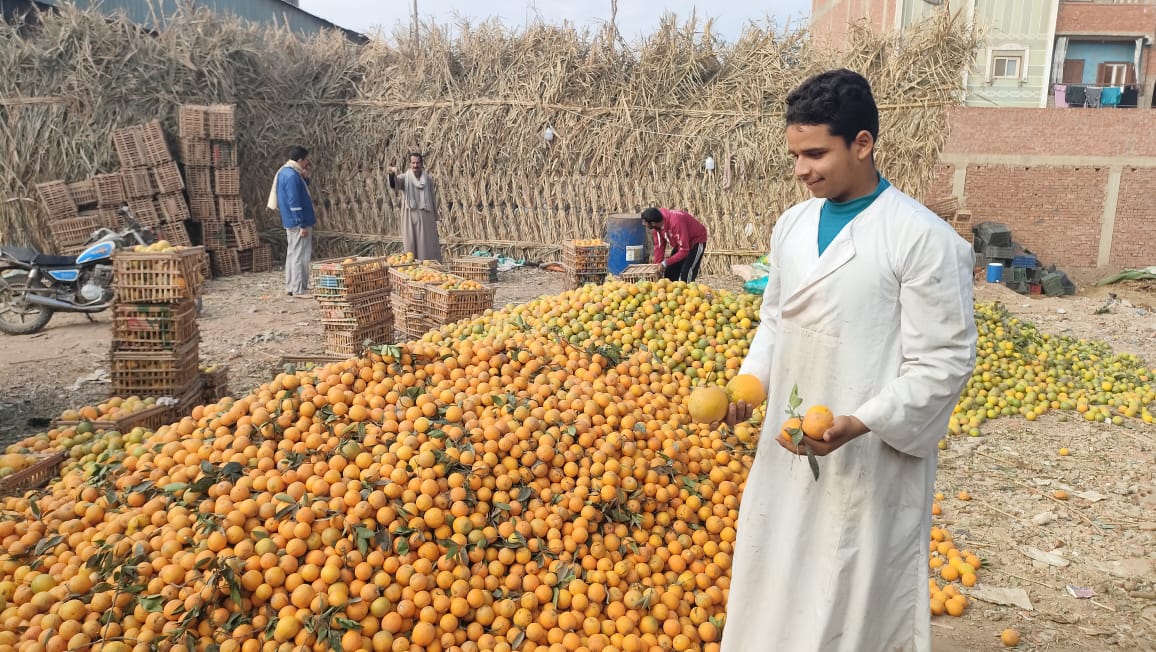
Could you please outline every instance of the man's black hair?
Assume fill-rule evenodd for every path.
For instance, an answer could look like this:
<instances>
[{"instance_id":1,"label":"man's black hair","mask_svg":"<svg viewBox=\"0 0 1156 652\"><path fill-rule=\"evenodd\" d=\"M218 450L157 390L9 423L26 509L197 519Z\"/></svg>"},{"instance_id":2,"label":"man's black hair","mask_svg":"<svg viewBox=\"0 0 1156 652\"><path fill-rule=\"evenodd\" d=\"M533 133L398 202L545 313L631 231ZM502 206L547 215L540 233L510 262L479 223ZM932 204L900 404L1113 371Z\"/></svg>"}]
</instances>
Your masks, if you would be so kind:
<instances>
[{"instance_id":1,"label":"man's black hair","mask_svg":"<svg viewBox=\"0 0 1156 652\"><path fill-rule=\"evenodd\" d=\"M301 145L295 145L288 149L288 159L294 161L299 161L305 158L309 155L309 150Z\"/></svg>"},{"instance_id":2,"label":"man's black hair","mask_svg":"<svg viewBox=\"0 0 1156 652\"><path fill-rule=\"evenodd\" d=\"M414 151L409 153L406 160L408 161L415 157L417 157L424 165L424 158L423 154L419 152Z\"/></svg>"},{"instance_id":3,"label":"man's black hair","mask_svg":"<svg viewBox=\"0 0 1156 652\"><path fill-rule=\"evenodd\" d=\"M659 209L652 207L650 207L642 211L641 217L644 222L649 222L654 223L663 221L663 216Z\"/></svg>"},{"instance_id":4,"label":"man's black hair","mask_svg":"<svg viewBox=\"0 0 1156 652\"><path fill-rule=\"evenodd\" d=\"M847 69L827 71L810 77L789 94L787 100L786 125L826 125L832 135L842 137L849 147L860 131L868 131L877 141L879 125L879 114L869 83L862 75Z\"/></svg>"}]
</instances>

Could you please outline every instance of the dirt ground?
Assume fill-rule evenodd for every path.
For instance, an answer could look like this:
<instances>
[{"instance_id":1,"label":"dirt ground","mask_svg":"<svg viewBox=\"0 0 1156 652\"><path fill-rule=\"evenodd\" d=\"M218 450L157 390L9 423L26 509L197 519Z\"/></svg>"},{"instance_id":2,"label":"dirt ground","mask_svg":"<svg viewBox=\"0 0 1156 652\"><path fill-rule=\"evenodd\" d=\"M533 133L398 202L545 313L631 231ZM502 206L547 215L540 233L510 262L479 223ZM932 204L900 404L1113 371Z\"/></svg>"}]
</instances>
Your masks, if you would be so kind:
<instances>
[{"instance_id":1,"label":"dirt ground","mask_svg":"<svg viewBox=\"0 0 1156 652\"><path fill-rule=\"evenodd\" d=\"M966 546L985 560L978 589L1024 589L1032 607L998 605L999 598L976 599L962 618L934 618L935 652L1001 649L998 636L1005 627L1014 627L1022 634L1021 650L1156 650L1156 427L1132 420L1123 427L1085 422L1078 414L1052 413L1034 422L1008 418L986 424L982 438L952 438L940 458L939 489L947 495L936 523L950 529L961 549ZM65 408L96 402L107 396L107 360L111 337L110 317L106 312L91 322L79 315L58 315L40 335L0 338L0 367L5 391L0 394L0 444L35 432ZM315 301L286 298L279 271L210 281L200 325L202 362L229 364L229 384L236 395L270 379L282 356L315 353L323 349ZM977 300L1003 302L1011 311L1048 332L1105 340L1118 351L1137 354L1156 367L1156 282L1123 283L1104 288L1082 287L1077 296L1056 298L1025 297L982 281L976 288ZM519 269L499 274L498 306L561 291L561 275L537 269ZM716 287L738 288L738 278L729 276L701 279ZM1095 596L1075 598L1066 587L1091 589ZM1071 500L1059 501L1051 495L1057 488L1069 492ZM953 498L961 489L970 492L970 502ZM1058 456L1061 446L1071 449L1071 456ZM1077 282L1095 280L1074 275Z\"/></svg>"}]
</instances>

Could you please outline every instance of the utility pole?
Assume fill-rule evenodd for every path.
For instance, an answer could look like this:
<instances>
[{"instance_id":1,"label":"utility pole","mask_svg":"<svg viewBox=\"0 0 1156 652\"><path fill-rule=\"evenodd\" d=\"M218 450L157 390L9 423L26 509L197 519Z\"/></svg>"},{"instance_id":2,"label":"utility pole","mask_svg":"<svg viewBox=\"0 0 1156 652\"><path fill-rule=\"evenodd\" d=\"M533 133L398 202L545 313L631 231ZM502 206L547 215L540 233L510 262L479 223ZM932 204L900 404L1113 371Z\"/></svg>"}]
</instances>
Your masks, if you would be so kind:
<instances>
[{"instance_id":1,"label":"utility pole","mask_svg":"<svg viewBox=\"0 0 1156 652\"><path fill-rule=\"evenodd\" d=\"M419 46L419 21L417 0L413 0L413 13L412 17L413 27L413 37L415 49Z\"/></svg>"}]
</instances>

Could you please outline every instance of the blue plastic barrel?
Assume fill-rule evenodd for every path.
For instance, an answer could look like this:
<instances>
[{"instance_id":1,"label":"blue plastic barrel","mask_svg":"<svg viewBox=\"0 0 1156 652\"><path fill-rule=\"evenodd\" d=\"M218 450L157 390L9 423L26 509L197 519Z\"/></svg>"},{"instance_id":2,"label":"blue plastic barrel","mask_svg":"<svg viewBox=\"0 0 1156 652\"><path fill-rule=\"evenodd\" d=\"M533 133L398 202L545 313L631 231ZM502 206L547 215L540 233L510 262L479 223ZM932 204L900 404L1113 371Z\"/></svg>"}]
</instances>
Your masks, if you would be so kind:
<instances>
[{"instance_id":1,"label":"blue plastic barrel","mask_svg":"<svg viewBox=\"0 0 1156 652\"><path fill-rule=\"evenodd\" d=\"M609 273L617 275L622 273L628 266L635 264L644 264L643 253L647 235L647 230L639 214L615 214L608 218L606 239L609 245L608 266Z\"/></svg>"},{"instance_id":2,"label":"blue plastic barrel","mask_svg":"<svg viewBox=\"0 0 1156 652\"><path fill-rule=\"evenodd\" d=\"M988 283L998 283L1002 282L1003 272L1003 263L988 263L987 270L986 279Z\"/></svg>"}]
</instances>

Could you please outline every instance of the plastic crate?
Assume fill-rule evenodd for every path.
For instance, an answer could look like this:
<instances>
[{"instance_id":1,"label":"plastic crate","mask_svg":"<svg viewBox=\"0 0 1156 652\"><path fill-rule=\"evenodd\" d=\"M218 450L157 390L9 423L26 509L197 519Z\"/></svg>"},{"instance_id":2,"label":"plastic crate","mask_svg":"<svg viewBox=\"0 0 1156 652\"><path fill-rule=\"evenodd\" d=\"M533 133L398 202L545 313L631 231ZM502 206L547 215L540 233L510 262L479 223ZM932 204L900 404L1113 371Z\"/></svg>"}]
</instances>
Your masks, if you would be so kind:
<instances>
[{"instance_id":1,"label":"plastic crate","mask_svg":"<svg viewBox=\"0 0 1156 652\"><path fill-rule=\"evenodd\" d=\"M497 267L498 259L494 257L468 256L451 260L449 266L450 272L458 276L483 283L497 283Z\"/></svg>"},{"instance_id":2,"label":"plastic crate","mask_svg":"<svg viewBox=\"0 0 1156 652\"><path fill-rule=\"evenodd\" d=\"M1044 294L1048 296L1060 296L1066 293L1064 287L1061 274L1054 272L1050 272L1042 275L1040 282Z\"/></svg>"},{"instance_id":3,"label":"plastic crate","mask_svg":"<svg viewBox=\"0 0 1156 652\"><path fill-rule=\"evenodd\" d=\"M68 457L68 451L61 451L44 455L41 459L31 465L0 480L0 497L20 496L27 492L38 488L44 485L57 474L61 465Z\"/></svg>"},{"instance_id":4,"label":"plastic crate","mask_svg":"<svg viewBox=\"0 0 1156 652\"><path fill-rule=\"evenodd\" d=\"M989 244L982 249L981 253L986 257L990 259L1011 261L1015 255L1015 248L1012 246L998 246Z\"/></svg>"},{"instance_id":5,"label":"plastic crate","mask_svg":"<svg viewBox=\"0 0 1156 652\"><path fill-rule=\"evenodd\" d=\"M78 209L70 194L68 184L62 181L40 183L35 186L50 220L75 218L78 214Z\"/></svg>"},{"instance_id":6,"label":"plastic crate","mask_svg":"<svg viewBox=\"0 0 1156 652\"><path fill-rule=\"evenodd\" d=\"M130 199L148 199L153 197L156 192L156 188L154 184L154 178L152 170L148 168L139 168L137 169L129 169L121 171L126 196Z\"/></svg>"},{"instance_id":7,"label":"plastic crate","mask_svg":"<svg viewBox=\"0 0 1156 652\"><path fill-rule=\"evenodd\" d=\"M393 314L389 291L387 290L345 297L336 301L319 299L322 324L351 329L357 327L367 327L393 320Z\"/></svg>"},{"instance_id":8,"label":"plastic crate","mask_svg":"<svg viewBox=\"0 0 1156 652\"><path fill-rule=\"evenodd\" d=\"M376 292L389 292L391 287L390 269L384 257L360 257L356 258L332 259L314 262L311 267L311 285L313 293L318 299L331 298L335 299Z\"/></svg>"},{"instance_id":9,"label":"plastic crate","mask_svg":"<svg viewBox=\"0 0 1156 652\"><path fill-rule=\"evenodd\" d=\"M234 141L236 136L235 119L235 106L230 104L209 105L206 110L208 136L213 140Z\"/></svg>"},{"instance_id":10,"label":"plastic crate","mask_svg":"<svg viewBox=\"0 0 1156 652\"><path fill-rule=\"evenodd\" d=\"M360 356L364 349L365 343L368 339L372 344L382 344L389 343L393 338L393 321L391 320L367 327L345 328L332 328L326 325L324 334L326 343L325 352L330 355Z\"/></svg>"},{"instance_id":11,"label":"plastic crate","mask_svg":"<svg viewBox=\"0 0 1156 652\"><path fill-rule=\"evenodd\" d=\"M238 253L236 250L224 248L226 249L210 249L209 253L211 261L211 268L214 277L225 277L234 276L240 274L241 270Z\"/></svg>"},{"instance_id":12,"label":"plastic crate","mask_svg":"<svg viewBox=\"0 0 1156 652\"><path fill-rule=\"evenodd\" d=\"M137 125L113 130L112 135L113 144L122 167L128 169L147 167L150 162L144 140L143 129Z\"/></svg>"},{"instance_id":13,"label":"plastic crate","mask_svg":"<svg viewBox=\"0 0 1156 652\"><path fill-rule=\"evenodd\" d=\"M191 200L202 199L215 202L212 187L212 175L211 168L188 166L185 170L187 194ZM214 214L217 212L214 207Z\"/></svg>"},{"instance_id":14,"label":"plastic crate","mask_svg":"<svg viewBox=\"0 0 1156 652\"><path fill-rule=\"evenodd\" d=\"M200 247L192 247L175 251L162 253L121 251L114 256L114 280L113 285L118 301L140 303L168 303L197 298L201 291L204 279L202 273L202 258L204 250Z\"/></svg>"},{"instance_id":15,"label":"plastic crate","mask_svg":"<svg viewBox=\"0 0 1156 652\"><path fill-rule=\"evenodd\" d=\"M977 237L983 240L985 244L1000 247L1010 247L1012 244L1012 236L1010 228L1001 223L989 222L984 222L974 226L974 231Z\"/></svg>"},{"instance_id":16,"label":"plastic crate","mask_svg":"<svg viewBox=\"0 0 1156 652\"><path fill-rule=\"evenodd\" d=\"M94 181L91 179L68 184L68 190L73 202L77 207L94 206L97 204L99 199Z\"/></svg>"},{"instance_id":17,"label":"plastic crate","mask_svg":"<svg viewBox=\"0 0 1156 652\"><path fill-rule=\"evenodd\" d=\"M93 177L93 182L96 190L99 206L110 208L118 208L124 203L127 198L121 175L117 173L101 174Z\"/></svg>"},{"instance_id":18,"label":"plastic crate","mask_svg":"<svg viewBox=\"0 0 1156 652\"><path fill-rule=\"evenodd\" d=\"M158 165L153 171L155 178L155 187L159 193L176 193L184 190L185 185L178 166L175 162L169 161Z\"/></svg>"},{"instance_id":19,"label":"plastic crate","mask_svg":"<svg viewBox=\"0 0 1156 652\"><path fill-rule=\"evenodd\" d=\"M113 394L145 396L181 396L198 378L199 342L194 340L172 351L153 352L121 351L113 350L110 368Z\"/></svg>"},{"instance_id":20,"label":"plastic crate","mask_svg":"<svg viewBox=\"0 0 1156 652\"><path fill-rule=\"evenodd\" d=\"M154 120L142 125L141 130L143 144L150 165L157 166L171 162L172 158L162 126L158 120Z\"/></svg>"},{"instance_id":21,"label":"plastic crate","mask_svg":"<svg viewBox=\"0 0 1156 652\"><path fill-rule=\"evenodd\" d=\"M215 194L219 196L236 196L240 195L240 175L239 168L233 167L218 167L213 169L213 185Z\"/></svg>"},{"instance_id":22,"label":"plastic crate","mask_svg":"<svg viewBox=\"0 0 1156 652\"><path fill-rule=\"evenodd\" d=\"M181 105L178 110L178 131L181 139L208 139L208 123L206 115L206 107L197 105Z\"/></svg>"},{"instance_id":23,"label":"plastic crate","mask_svg":"<svg viewBox=\"0 0 1156 652\"><path fill-rule=\"evenodd\" d=\"M85 244L92 236L93 232L102 227L102 220L97 213L87 212L85 214L72 218L54 221L49 223L49 229L57 246L73 246Z\"/></svg>"},{"instance_id":24,"label":"plastic crate","mask_svg":"<svg viewBox=\"0 0 1156 652\"><path fill-rule=\"evenodd\" d=\"M633 282L644 280L649 280L654 281L663 278L663 267L659 264L641 264L639 265L631 265L626 268L620 276L620 280Z\"/></svg>"},{"instance_id":25,"label":"plastic crate","mask_svg":"<svg viewBox=\"0 0 1156 652\"><path fill-rule=\"evenodd\" d=\"M1038 264L1038 259L1034 254L1028 253L1013 256L1012 263L1012 267L1027 268L1035 268Z\"/></svg>"},{"instance_id":26,"label":"plastic crate","mask_svg":"<svg viewBox=\"0 0 1156 652\"><path fill-rule=\"evenodd\" d=\"M240 197L228 196L230 197L218 197L218 205L219 217L227 222L231 222L244 219L244 210L243 203Z\"/></svg>"}]
</instances>

